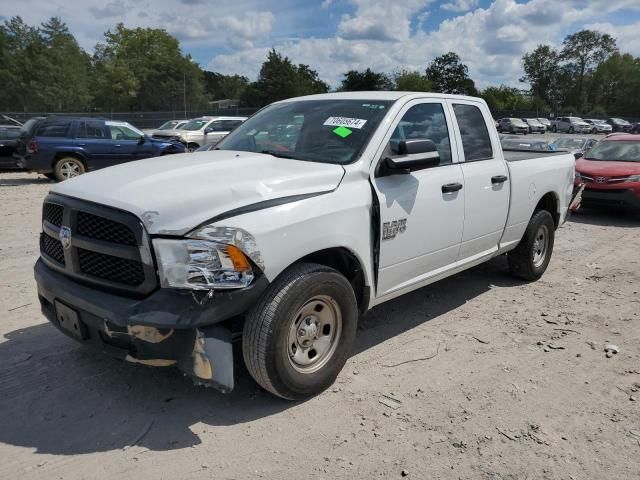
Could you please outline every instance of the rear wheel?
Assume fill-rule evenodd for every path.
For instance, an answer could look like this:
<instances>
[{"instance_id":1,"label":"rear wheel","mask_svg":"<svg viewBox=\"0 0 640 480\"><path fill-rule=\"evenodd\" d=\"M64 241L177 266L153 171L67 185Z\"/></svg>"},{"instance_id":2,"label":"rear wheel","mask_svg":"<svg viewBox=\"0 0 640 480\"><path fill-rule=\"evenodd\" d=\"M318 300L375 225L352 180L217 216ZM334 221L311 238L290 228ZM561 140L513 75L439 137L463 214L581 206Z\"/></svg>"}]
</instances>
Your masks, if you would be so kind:
<instances>
[{"instance_id":1,"label":"rear wheel","mask_svg":"<svg viewBox=\"0 0 640 480\"><path fill-rule=\"evenodd\" d=\"M554 244L555 226L552 216L547 210L540 210L535 212L531 219L523 237L517 247L508 254L508 262L512 275L525 280L532 281L539 279L547 269L552 253Z\"/></svg>"},{"instance_id":2,"label":"rear wheel","mask_svg":"<svg viewBox=\"0 0 640 480\"><path fill-rule=\"evenodd\" d=\"M319 264L299 264L292 267L278 278L269 288L260 302L249 315L244 326L242 347L244 360L248 370L257 383L270 392L282 398L293 400L309 397L321 392L332 384L348 358L355 339L358 313L354 291L346 278L334 269Z\"/></svg>"},{"instance_id":3,"label":"rear wheel","mask_svg":"<svg viewBox=\"0 0 640 480\"><path fill-rule=\"evenodd\" d=\"M568 132L569 134L573 134L574 132L574 127L569 127Z\"/></svg>"},{"instance_id":4,"label":"rear wheel","mask_svg":"<svg viewBox=\"0 0 640 480\"><path fill-rule=\"evenodd\" d=\"M59 181L63 181L80 175L85 173L85 167L83 163L78 159L74 157L65 157L60 159L55 163L54 170L54 177Z\"/></svg>"},{"instance_id":5,"label":"rear wheel","mask_svg":"<svg viewBox=\"0 0 640 480\"><path fill-rule=\"evenodd\" d=\"M199 145L194 143L189 143L186 148L187 151L189 152L193 152L199 148Z\"/></svg>"}]
</instances>

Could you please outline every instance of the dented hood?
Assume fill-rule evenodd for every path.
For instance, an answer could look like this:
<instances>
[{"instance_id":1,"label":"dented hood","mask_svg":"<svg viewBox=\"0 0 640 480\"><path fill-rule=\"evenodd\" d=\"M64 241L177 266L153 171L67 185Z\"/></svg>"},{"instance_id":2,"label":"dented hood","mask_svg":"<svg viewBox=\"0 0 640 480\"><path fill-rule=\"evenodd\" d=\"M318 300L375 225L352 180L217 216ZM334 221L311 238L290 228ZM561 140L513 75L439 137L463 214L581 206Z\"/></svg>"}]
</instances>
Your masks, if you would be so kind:
<instances>
[{"instance_id":1,"label":"dented hood","mask_svg":"<svg viewBox=\"0 0 640 480\"><path fill-rule=\"evenodd\" d=\"M132 212L142 220L151 234L182 235L212 218L235 209L265 201L291 196L331 191L339 185L345 170L337 165L277 158L264 154L234 151L213 151L199 153L171 155L127 163L83 175L56 185L52 192Z\"/></svg>"}]
</instances>

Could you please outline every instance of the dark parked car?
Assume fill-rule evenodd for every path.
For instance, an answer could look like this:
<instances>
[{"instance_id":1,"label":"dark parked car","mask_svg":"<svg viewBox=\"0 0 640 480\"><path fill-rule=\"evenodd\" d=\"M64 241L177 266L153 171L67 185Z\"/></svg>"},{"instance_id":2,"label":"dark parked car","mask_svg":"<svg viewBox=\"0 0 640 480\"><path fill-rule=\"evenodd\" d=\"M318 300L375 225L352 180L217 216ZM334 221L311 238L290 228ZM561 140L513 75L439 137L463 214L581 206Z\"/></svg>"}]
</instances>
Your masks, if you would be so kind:
<instances>
[{"instance_id":1,"label":"dark parked car","mask_svg":"<svg viewBox=\"0 0 640 480\"><path fill-rule=\"evenodd\" d=\"M16 160L13 156L15 152L18 139L20 134L21 128L20 126L14 126L0 125L0 168L17 168Z\"/></svg>"},{"instance_id":2,"label":"dark parked car","mask_svg":"<svg viewBox=\"0 0 640 480\"><path fill-rule=\"evenodd\" d=\"M636 122L632 124L632 133L637 134L639 134L640 132L640 122Z\"/></svg>"},{"instance_id":3,"label":"dark parked car","mask_svg":"<svg viewBox=\"0 0 640 480\"><path fill-rule=\"evenodd\" d=\"M529 132L529 126L525 122L518 118L503 118L498 120L499 124L498 130L500 133L505 132L515 134L519 133L528 134Z\"/></svg>"},{"instance_id":4,"label":"dark parked car","mask_svg":"<svg viewBox=\"0 0 640 480\"><path fill-rule=\"evenodd\" d=\"M608 118L605 122L612 126L613 132L631 132L633 127L632 124L625 120L620 118Z\"/></svg>"},{"instance_id":5,"label":"dark parked car","mask_svg":"<svg viewBox=\"0 0 640 480\"><path fill-rule=\"evenodd\" d=\"M79 117L49 117L45 119L37 119L33 122L29 121L25 124L17 147L18 165L30 171L38 172L61 181L81 174L85 172L102 168L117 164L166 154L181 153L185 151L184 146L176 141L161 141L150 138L127 122L106 121L102 119Z\"/></svg>"}]
</instances>

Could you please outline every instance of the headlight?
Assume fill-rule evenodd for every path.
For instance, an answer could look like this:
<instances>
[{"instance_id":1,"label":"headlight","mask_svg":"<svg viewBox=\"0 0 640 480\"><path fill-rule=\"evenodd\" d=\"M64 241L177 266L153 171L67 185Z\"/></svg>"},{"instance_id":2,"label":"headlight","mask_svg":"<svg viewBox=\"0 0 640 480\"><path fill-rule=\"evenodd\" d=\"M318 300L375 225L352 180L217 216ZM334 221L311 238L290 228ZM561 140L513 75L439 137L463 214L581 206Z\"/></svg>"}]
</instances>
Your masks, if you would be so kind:
<instances>
[{"instance_id":1,"label":"headlight","mask_svg":"<svg viewBox=\"0 0 640 480\"><path fill-rule=\"evenodd\" d=\"M628 177L627 176L626 182L640 182L640 175L633 175Z\"/></svg>"},{"instance_id":2,"label":"headlight","mask_svg":"<svg viewBox=\"0 0 640 480\"><path fill-rule=\"evenodd\" d=\"M154 239L153 244L158 261L161 287L201 290L235 289L249 286L255 277L254 264L264 269L260 253L255 246L255 241L251 235L240 229L213 227L205 227L195 232L185 239Z\"/></svg>"}]
</instances>

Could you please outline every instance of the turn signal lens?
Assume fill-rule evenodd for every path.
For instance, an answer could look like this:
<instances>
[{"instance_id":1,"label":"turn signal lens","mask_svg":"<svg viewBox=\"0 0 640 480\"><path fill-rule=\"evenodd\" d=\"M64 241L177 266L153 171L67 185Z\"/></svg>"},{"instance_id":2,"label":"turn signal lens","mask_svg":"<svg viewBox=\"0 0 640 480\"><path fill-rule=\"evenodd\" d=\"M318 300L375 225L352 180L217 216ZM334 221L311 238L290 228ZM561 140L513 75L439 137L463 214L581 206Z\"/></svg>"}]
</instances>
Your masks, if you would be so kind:
<instances>
[{"instance_id":1,"label":"turn signal lens","mask_svg":"<svg viewBox=\"0 0 640 480\"><path fill-rule=\"evenodd\" d=\"M242 272L247 272L252 271L252 267L247 258L241 250L235 246L229 244L226 248L226 252L229 258L232 262L235 271Z\"/></svg>"}]
</instances>

